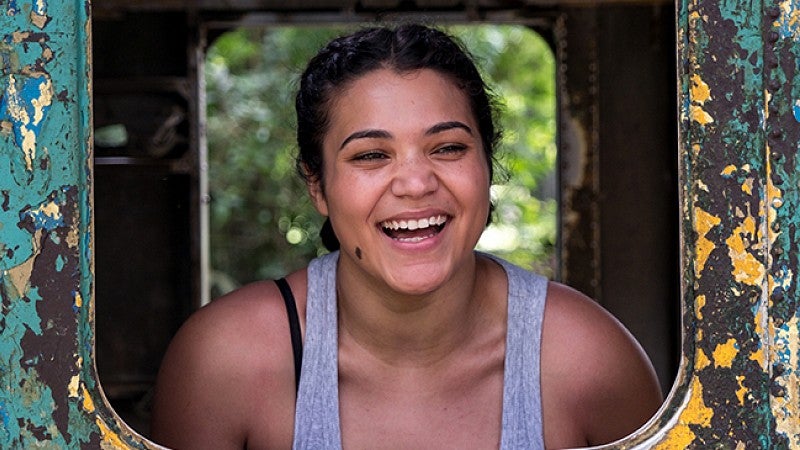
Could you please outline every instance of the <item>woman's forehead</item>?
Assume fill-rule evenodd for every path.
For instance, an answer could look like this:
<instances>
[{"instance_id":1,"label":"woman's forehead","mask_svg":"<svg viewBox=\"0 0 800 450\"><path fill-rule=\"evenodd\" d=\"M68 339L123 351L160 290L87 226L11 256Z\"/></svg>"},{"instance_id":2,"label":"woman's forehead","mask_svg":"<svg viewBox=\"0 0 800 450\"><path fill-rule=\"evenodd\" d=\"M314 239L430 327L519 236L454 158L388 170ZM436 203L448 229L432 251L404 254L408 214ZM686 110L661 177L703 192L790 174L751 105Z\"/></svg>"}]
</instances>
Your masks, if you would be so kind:
<instances>
[{"instance_id":1,"label":"woman's forehead","mask_svg":"<svg viewBox=\"0 0 800 450\"><path fill-rule=\"evenodd\" d=\"M418 123L425 126L429 122L436 122L454 120L475 123L467 96L450 78L430 69L423 69L410 72L398 72L387 69L379 69L367 73L352 81L332 97L329 106L330 125L334 127L344 127L375 126L379 124L385 126Z\"/></svg>"}]
</instances>

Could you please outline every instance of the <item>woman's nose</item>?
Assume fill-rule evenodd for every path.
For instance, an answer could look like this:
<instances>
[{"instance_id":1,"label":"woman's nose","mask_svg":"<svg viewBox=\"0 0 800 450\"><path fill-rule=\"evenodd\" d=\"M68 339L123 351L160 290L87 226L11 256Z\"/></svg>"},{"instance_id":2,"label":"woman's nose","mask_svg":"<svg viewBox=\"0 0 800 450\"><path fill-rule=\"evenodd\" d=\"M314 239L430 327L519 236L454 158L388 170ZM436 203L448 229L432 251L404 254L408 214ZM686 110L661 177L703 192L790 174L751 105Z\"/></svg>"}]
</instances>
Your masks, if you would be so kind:
<instances>
[{"instance_id":1,"label":"woman's nose","mask_svg":"<svg viewBox=\"0 0 800 450\"><path fill-rule=\"evenodd\" d=\"M438 187L439 182L434 169L429 161L424 160L424 158L414 158L407 160L398 162L391 186L391 191L393 195L400 197L421 197L434 192Z\"/></svg>"}]
</instances>

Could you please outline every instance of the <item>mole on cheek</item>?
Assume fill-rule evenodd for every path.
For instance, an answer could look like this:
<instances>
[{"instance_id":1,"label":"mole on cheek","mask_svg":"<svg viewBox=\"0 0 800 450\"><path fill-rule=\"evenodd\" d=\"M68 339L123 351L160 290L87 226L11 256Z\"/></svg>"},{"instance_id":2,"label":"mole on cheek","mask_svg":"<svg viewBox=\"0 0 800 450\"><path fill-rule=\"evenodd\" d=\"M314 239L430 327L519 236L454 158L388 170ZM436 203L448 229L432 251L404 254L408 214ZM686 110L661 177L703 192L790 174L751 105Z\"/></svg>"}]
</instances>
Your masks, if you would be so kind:
<instances>
[{"instance_id":1,"label":"mole on cheek","mask_svg":"<svg viewBox=\"0 0 800 450\"><path fill-rule=\"evenodd\" d=\"M360 248L358 247L356 247L355 250L355 254L360 261L362 258L362 253Z\"/></svg>"}]
</instances>

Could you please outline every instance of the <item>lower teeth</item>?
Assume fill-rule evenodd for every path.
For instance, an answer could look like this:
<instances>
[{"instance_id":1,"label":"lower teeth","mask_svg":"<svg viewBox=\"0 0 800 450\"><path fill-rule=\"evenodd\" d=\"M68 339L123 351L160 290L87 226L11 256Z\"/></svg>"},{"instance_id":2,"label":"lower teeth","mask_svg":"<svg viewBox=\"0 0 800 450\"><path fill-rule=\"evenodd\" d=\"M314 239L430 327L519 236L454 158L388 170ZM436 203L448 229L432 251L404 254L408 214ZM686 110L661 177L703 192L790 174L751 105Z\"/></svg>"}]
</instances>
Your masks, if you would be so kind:
<instances>
[{"instance_id":1,"label":"lower teeth","mask_svg":"<svg viewBox=\"0 0 800 450\"><path fill-rule=\"evenodd\" d=\"M412 243L416 243L426 239L431 238L435 236L435 234L431 234L431 235L421 237L401 238L397 238L397 240L401 242Z\"/></svg>"}]
</instances>

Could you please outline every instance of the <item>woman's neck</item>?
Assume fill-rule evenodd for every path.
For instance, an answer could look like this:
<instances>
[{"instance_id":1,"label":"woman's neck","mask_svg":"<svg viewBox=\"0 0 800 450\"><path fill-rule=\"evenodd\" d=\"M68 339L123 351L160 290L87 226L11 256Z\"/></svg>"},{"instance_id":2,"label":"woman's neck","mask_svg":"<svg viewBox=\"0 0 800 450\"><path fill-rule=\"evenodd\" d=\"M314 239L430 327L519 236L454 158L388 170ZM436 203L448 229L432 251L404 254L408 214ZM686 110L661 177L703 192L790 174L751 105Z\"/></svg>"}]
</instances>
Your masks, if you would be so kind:
<instances>
[{"instance_id":1,"label":"woman's neck","mask_svg":"<svg viewBox=\"0 0 800 450\"><path fill-rule=\"evenodd\" d=\"M340 342L347 340L388 364L399 366L431 366L443 360L458 348L467 345L486 316L483 312L488 306L488 265L492 264L484 259L475 257L434 291L421 295L408 295L394 291L378 280L371 279L365 282L363 273L341 260L337 275L337 289Z\"/></svg>"}]
</instances>

